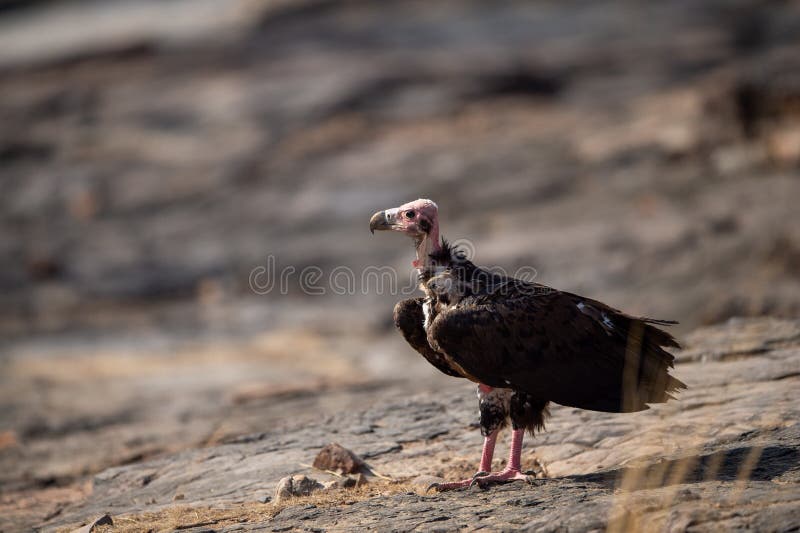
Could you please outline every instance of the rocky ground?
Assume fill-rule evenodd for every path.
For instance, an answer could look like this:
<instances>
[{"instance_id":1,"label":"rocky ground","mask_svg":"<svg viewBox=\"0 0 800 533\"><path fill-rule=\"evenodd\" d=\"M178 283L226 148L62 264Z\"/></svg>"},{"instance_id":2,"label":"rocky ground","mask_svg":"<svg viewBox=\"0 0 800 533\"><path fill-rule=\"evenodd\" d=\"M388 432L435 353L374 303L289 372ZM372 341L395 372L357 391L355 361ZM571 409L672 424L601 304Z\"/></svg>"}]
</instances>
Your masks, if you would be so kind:
<instances>
[{"instance_id":1,"label":"rocky ground","mask_svg":"<svg viewBox=\"0 0 800 533\"><path fill-rule=\"evenodd\" d=\"M599 529L618 531L797 530L800 521L800 322L765 320L737 320L691 334L687 349L678 354L677 376L690 386L678 401L630 415L601 414L556 406L547 431L529 440L524 455L525 466L536 470L529 483L437 494L423 491L436 476L454 480L471 474L479 454L481 438L477 429L474 393L470 384L454 382L437 393L405 395L402 384L390 384L388 390L350 391L356 404L330 415L303 422L284 420L261 432L232 438L225 442L105 470L95 476L83 495L41 523L47 529L67 529L108 513L114 522L113 530L267 531L376 529L383 530L526 529L540 531L581 531ZM329 442L338 442L366 460L366 486L322 489L303 497L275 499L276 482L287 475L304 474L323 483L339 478L310 466L318 452ZM4 515L11 526L31 517L35 508Z\"/></svg>"},{"instance_id":2,"label":"rocky ground","mask_svg":"<svg viewBox=\"0 0 800 533\"><path fill-rule=\"evenodd\" d=\"M648 3L560 1L385 1L113 0L94 2L49 1L0 3L0 531L69 527L110 512L116 529L223 528L410 528L603 526L619 530L647 527L785 529L798 511L783 499L796 495L796 318L800 311L800 10L796 3L714 0ZM689 342L676 372L692 387L679 402L626 418L557 409L547 432L528 444L528 463L539 460L550 476L533 484L458 494L420 495L412 481L419 475L469 475L479 449L471 386L437 375L391 328L391 310L411 278L409 243L396 236L369 235L366 224L372 212L419 197L439 201L444 234L464 244L479 264L536 270L536 280L608 302L631 313L681 321L675 333ZM296 502L262 503L283 476L302 472L323 482L337 479L305 467L329 441L338 441L366 459L376 472L363 487L315 493ZM396 285L379 287L361 273L373 266L395 269ZM302 288L300 271L319 267L321 295ZM287 283L264 292L260 272L288 272ZM736 317L774 317L698 329ZM337 287L332 282L339 266L354 274Z\"/></svg>"}]
</instances>

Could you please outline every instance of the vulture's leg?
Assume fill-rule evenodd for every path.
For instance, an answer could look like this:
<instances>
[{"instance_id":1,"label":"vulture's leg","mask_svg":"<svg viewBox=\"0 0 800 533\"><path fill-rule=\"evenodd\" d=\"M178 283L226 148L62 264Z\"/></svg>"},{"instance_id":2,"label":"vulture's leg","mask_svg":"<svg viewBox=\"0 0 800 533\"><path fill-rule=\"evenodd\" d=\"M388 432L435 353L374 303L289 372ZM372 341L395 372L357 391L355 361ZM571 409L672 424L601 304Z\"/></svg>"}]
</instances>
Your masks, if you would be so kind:
<instances>
[{"instance_id":1,"label":"vulture's leg","mask_svg":"<svg viewBox=\"0 0 800 533\"><path fill-rule=\"evenodd\" d=\"M509 400L509 414L512 421L513 430L508 463L502 471L475 478L475 482L481 486L495 482L501 482L517 480L527 480L528 476L521 472L521 455L524 432L527 428L532 431L544 429L545 419L549 414L547 401L541 400L527 393L519 391L514 391Z\"/></svg>"},{"instance_id":2,"label":"vulture's leg","mask_svg":"<svg viewBox=\"0 0 800 533\"><path fill-rule=\"evenodd\" d=\"M500 472L475 477L473 482L481 486L495 482L501 482L519 480L527 480L529 477L521 472L521 453L525 428L513 429L508 463L505 468Z\"/></svg>"},{"instance_id":3,"label":"vulture's leg","mask_svg":"<svg viewBox=\"0 0 800 533\"><path fill-rule=\"evenodd\" d=\"M472 478L456 482L433 484L429 488L435 488L439 491L450 490L471 486L477 478L490 475L495 446L499 432L507 423L510 410L510 400L513 392L507 389L495 388L480 383L477 390L479 405L481 433L485 436L479 471Z\"/></svg>"},{"instance_id":4,"label":"vulture's leg","mask_svg":"<svg viewBox=\"0 0 800 533\"><path fill-rule=\"evenodd\" d=\"M492 464L496 440L499 432L499 428L484 438L481 460L478 474L485 472L491 472Z\"/></svg>"},{"instance_id":5,"label":"vulture's leg","mask_svg":"<svg viewBox=\"0 0 800 533\"><path fill-rule=\"evenodd\" d=\"M450 490L469 487L477 477L488 475L491 471L491 466L497 437L500 430L497 429L490 434L486 436L485 435L479 471L471 478L456 482L440 483L435 483L429 486L427 490L435 489L440 492Z\"/></svg>"}]
</instances>

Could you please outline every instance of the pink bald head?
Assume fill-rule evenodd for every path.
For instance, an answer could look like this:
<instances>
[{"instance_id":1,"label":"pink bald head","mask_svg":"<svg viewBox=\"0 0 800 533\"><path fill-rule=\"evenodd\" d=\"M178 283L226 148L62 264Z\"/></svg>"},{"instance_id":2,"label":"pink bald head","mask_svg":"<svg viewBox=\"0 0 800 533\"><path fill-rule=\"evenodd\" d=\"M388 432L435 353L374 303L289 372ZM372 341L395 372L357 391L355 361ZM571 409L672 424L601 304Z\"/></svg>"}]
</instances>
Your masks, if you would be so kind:
<instances>
[{"instance_id":1,"label":"pink bald head","mask_svg":"<svg viewBox=\"0 0 800 533\"><path fill-rule=\"evenodd\" d=\"M373 232L377 230L390 230L403 233L413 238L417 252L417 259L414 263L414 267L421 268L428 262L428 255L440 248L439 238L438 207L433 201L426 199L419 199L400 206L375 213L370 220L370 230Z\"/></svg>"}]
</instances>

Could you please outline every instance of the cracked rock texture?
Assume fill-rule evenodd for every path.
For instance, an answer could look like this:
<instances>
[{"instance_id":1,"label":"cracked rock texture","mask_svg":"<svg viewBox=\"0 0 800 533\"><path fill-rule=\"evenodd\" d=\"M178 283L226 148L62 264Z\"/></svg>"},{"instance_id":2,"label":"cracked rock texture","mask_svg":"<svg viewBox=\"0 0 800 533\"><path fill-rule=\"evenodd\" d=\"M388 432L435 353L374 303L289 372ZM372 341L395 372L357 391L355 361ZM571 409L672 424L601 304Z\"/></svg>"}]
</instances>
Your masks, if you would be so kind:
<instances>
[{"instance_id":1,"label":"cracked rock texture","mask_svg":"<svg viewBox=\"0 0 800 533\"><path fill-rule=\"evenodd\" d=\"M227 509L230 514L274 490L281 477L299 473L326 480L331 478L307 464L332 439L368 459L371 468L397 482L386 482L386 494L342 496L324 495L311 500L298 498L269 514L265 504L262 518L251 516L241 523L218 519L214 529L229 531L304 529L338 530L364 527L382 530L513 529L548 531L603 529L623 531L695 531L741 529L788 531L800 525L800 322L761 319L733 321L697 331L688 338L688 349L679 353L676 374L690 386L678 400L637 414L615 415L555 407L547 431L528 439L523 457L526 467L538 459L546 468L550 477L503 486L425 495L410 481L425 473L453 479L469 474L478 461L481 439L476 427L476 408L472 387L455 381L443 391L392 400L372 392L355 392L372 407L344 412L310 424L285 424L262 433L238 438L231 442L106 470L95 476L87 498L69 507L47 525L72 524L104 512L135 519L143 512L158 513L172 507L175 493L184 494L184 505Z\"/></svg>"}]
</instances>

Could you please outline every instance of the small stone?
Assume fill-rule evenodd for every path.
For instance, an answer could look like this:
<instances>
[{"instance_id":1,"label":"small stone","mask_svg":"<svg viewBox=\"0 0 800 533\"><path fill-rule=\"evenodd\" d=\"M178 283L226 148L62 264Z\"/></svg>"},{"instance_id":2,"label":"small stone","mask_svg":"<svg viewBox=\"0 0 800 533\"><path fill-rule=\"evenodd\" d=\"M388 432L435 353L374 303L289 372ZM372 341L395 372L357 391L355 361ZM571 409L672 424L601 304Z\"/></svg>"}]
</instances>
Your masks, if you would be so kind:
<instances>
[{"instance_id":1,"label":"small stone","mask_svg":"<svg viewBox=\"0 0 800 533\"><path fill-rule=\"evenodd\" d=\"M96 520L94 524L95 526L102 525L114 525L114 524L113 520L109 514L106 514Z\"/></svg>"},{"instance_id":2,"label":"small stone","mask_svg":"<svg viewBox=\"0 0 800 533\"><path fill-rule=\"evenodd\" d=\"M695 492L689 489L683 489L678 491L677 495L680 500L684 500L688 501L701 499L701 497Z\"/></svg>"},{"instance_id":3,"label":"small stone","mask_svg":"<svg viewBox=\"0 0 800 533\"><path fill-rule=\"evenodd\" d=\"M185 499L185 495L181 493L180 493L173 495L173 501L178 501L183 500Z\"/></svg>"},{"instance_id":4,"label":"small stone","mask_svg":"<svg viewBox=\"0 0 800 533\"><path fill-rule=\"evenodd\" d=\"M775 162L789 165L793 165L800 161L800 128L783 128L773 132L767 137L767 144L770 157Z\"/></svg>"},{"instance_id":5,"label":"small stone","mask_svg":"<svg viewBox=\"0 0 800 533\"><path fill-rule=\"evenodd\" d=\"M326 488L316 480L303 475L286 476L280 480L276 488L275 497L276 503L289 498L299 496L307 496L317 490Z\"/></svg>"},{"instance_id":6,"label":"small stone","mask_svg":"<svg viewBox=\"0 0 800 533\"><path fill-rule=\"evenodd\" d=\"M429 475L420 475L412 480L411 484L425 491L430 485L437 483L443 483L444 479L441 477Z\"/></svg>"},{"instance_id":7,"label":"small stone","mask_svg":"<svg viewBox=\"0 0 800 533\"><path fill-rule=\"evenodd\" d=\"M348 476L340 481L339 484L342 488L352 488L357 486L357 481L355 478Z\"/></svg>"},{"instance_id":8,"label":"small stone","mask_svg":"<svg viewBox=\"0 0 800 533\"><path fill-rule=\"evenodd\" d=\"M348 476L343 480L343 484L344 488L351 488L358 487L364 485L368 483L367 478L361 473L359 473L354 476Z\"/></svg>"},{"instance_id":9,"label":"small stone","mask_svg":"<svg viewBox=\"0 0 800 533\"><path fill-rule=\"evenodd\" d=\"M15 432L8 430L10 431L6 431L0 432L0 450L7 448L16 447L19 443L17 438Z\"/></svg>"},{"instance_id":10,"label":"small stone","mask_svg":"<svg viewBox=\"0 0 800 533\"><path fill-rule=\"evenodd\" d=\"M711 155L711 163L719 173L725 175L738 173L761 163L767 158L767 154L763 147L759 145L746 146L738 145L732 146L725 146L715 149Z\"/></svg>"},{"instance_id":11,"label":"small stone","mask_svg":"<svg viewBox=\"0 0 800 533\"><path fill-rule=\"evenodd\" d=\"M272 498L271 497L267 495L264 495L259 498L256 500L260 503L265 504L270 502Z\"/></svg>"},{"instance_id":12,"label":"small stone","mask_svg":"<svg viewBox=\"0 0 800 533\"><path fill-rule=\"evenodd\" d=\"M106 514L90 522L86 525L73 531L72 533L91 533L95 527L105 525L114 525L112 518L109 514Z\"/></svg>"},{"instance_id":13,"label":"small stone","mask_svg":"<svg viewBox=\"0 0 800 533\"><path fill-rule=\"evenodd\" d=\"M363 460L349 450L336 443L331 443L324 447L319 453L313 462L313 466L318 469L336 472L342 474L351 474L359 472L364 466Z\"/></svg>"}]
</instances>

